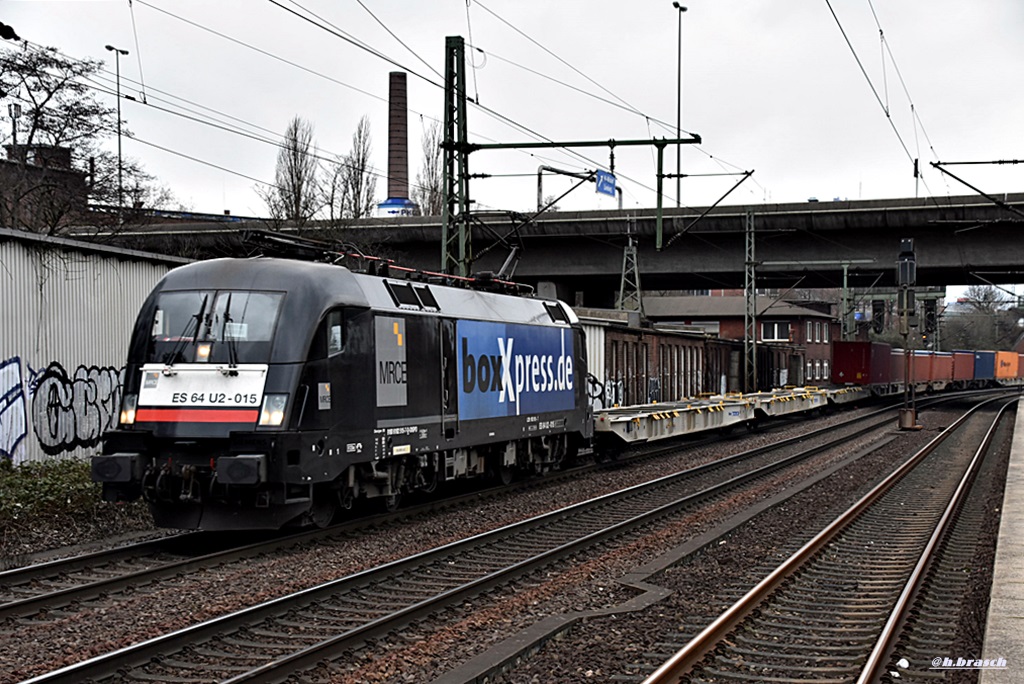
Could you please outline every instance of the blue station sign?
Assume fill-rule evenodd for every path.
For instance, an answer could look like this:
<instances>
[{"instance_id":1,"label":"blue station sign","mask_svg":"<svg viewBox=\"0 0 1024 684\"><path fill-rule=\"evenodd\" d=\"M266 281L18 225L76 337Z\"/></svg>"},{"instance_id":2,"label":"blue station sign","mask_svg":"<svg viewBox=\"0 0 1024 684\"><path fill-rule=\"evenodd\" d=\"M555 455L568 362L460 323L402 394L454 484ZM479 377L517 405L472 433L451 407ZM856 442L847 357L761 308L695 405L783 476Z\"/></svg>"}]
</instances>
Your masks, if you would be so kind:
<instances>
[{"instance_id":1,"label":"blue station sign","mask_svg":"<svg viewBox=\"0 0 1024 684\"><path fill-rule=\"evenodd\" d=\"M596 170L596 192L614 197L616 194L616 178L614 174L603 170Z\"/></svg>"}]
</instances>

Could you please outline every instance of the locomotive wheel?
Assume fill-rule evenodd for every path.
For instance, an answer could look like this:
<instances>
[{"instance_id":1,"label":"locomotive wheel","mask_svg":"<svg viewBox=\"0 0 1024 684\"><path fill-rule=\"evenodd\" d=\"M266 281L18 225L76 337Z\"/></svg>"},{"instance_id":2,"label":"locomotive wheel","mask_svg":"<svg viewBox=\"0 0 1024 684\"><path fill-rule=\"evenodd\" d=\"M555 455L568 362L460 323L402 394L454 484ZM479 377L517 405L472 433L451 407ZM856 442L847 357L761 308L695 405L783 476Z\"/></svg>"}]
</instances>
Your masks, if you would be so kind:
<instances>
[{"instance_id":1,"label":"locomotive wheel","mask_svg":"<svg viewBox=\"0 0 1024 684\"><path fill-rule=\"evenodd\" d=\"M497 468L497 474L499 482L504 486L510 485L514 478L514 472L512 468L508 466L502 465Z\"/></svg>"},{"instance_id":2,"label":"locomotive wheel","mask_svg":"<svg viewBox=\"0 0 1024 684\"><path fill-rule=\"evenodd\" d=\"M330 525L336 514L338 509L334 493L325 487L315 487L313 491L312 502L310 509L308 513L311 523L317 528L322 529Z\"/></svg>"}]
</instances>

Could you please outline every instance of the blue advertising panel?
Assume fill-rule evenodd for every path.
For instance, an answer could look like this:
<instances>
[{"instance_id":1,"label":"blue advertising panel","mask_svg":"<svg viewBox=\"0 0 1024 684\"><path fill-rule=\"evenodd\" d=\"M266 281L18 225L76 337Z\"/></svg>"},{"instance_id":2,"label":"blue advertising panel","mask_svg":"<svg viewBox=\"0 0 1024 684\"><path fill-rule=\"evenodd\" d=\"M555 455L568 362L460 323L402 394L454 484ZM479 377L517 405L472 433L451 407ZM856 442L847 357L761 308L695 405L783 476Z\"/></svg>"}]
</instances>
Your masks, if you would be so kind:
<instances>
[{"instance_id":1,"label":"blue advertising panel","mask_svg":"<svg viewBox=\"0 0 1024 684\"><path fill-rule=\"evenodd\" d=\"M459 406L460 419L494 418L570 410L574 407L575 369L572 330L565 328L462 320L457 323Z\"/></svg>"}]
</instances>

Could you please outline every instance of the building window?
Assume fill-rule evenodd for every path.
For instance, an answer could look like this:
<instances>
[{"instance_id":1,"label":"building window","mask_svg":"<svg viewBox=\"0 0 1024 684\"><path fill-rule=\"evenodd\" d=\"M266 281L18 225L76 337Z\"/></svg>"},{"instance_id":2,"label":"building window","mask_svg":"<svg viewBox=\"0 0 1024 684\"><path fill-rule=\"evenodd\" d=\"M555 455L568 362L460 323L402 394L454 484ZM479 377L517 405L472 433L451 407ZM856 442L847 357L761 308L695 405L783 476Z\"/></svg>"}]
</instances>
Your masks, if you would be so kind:
<instances>
[{"instance_id":1,"label":"building window","mask_svg":"<svg viewBox=\"0 0 1024 684\"><path fill-rule=\"evenodd\" d=\"M814 323L815 331L815 342L820 343L821 341L821 323L817 321Z\"/></svg>"},{"instance_id":2,"label":"building window","mask_svg":"<svg viewBox=\"0 0 1024 684\"><path fill-rule=\"evenodd\" d=\"M827 344L830 342L830 322L824 322L822 326L823 330L822 341Z\"/></svg>"},{"instance_id":3,"label":"building window","mask_svg":"<svg viewBox=\"0 0 1024 684\"><path fill-rule=\"evenodd\" d=\"M805 384L812 379L813 373L813 365L811 361L806 361L806 373L804 381Z\"/></svg>"},{"instance_id":4,"label":"building window","mask_svg":"<svg viewBox=\"0 0 1024 684\"><path fill-rule=\"evenodd\" d=\"M823 371L823 379L828 380L830 379L830 375L829 360L826 359L822 361Z\"/></svg>"},{"instance_id":5,"label":"building window","mask_svg":"<svg viewBox=\"0 0 1024 684\"><path fill-rule=\"evenodd\" d=\"M821 377L821 360L814 360L814 379L818 381Z\"/></svg>"},{"instance_id":6,"label":"building window","mask_svg":"<svg viewBox=\"0 0 1024 684\"><path fill-rule=\"evenodd\" d=\"M764 341L789 341L790 337L790 328L788 322L762 322L761 339Z\"/></svg>"},{"instance_id":7,"label":"building window","mask_svg":"<svg viewBox=\"0 0 1024 684\"><path fill-rule=\"evenodd\" d=\"M806 343L810 343L812 340L812 325L813 325L811 321L806 321L806 334L805 339Z\"/></svg>"}]
</instances>

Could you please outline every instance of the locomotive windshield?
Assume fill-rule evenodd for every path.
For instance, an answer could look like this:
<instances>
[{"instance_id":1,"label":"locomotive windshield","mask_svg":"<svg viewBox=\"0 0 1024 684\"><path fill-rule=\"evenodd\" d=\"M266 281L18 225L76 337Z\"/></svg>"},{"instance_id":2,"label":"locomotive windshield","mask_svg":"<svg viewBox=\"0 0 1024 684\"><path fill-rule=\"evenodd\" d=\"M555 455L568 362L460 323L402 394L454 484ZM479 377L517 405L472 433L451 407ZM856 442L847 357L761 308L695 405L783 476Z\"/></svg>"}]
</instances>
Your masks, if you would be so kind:
<instances>
[{"instance_id":1,"label":"locomotive windshield","mask_svg":"<svg viewBox=\"0 0 1024 684\"><path fill-rule=\"evenodd\" d=\"M169 364L184 362L248 363L266 362L269 357L270 347L283 297L283 293L244 291L167 291L159 295L153 321L147 361Z\"/></svg>"}]
</instances>

